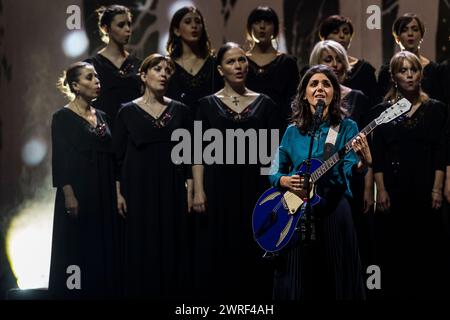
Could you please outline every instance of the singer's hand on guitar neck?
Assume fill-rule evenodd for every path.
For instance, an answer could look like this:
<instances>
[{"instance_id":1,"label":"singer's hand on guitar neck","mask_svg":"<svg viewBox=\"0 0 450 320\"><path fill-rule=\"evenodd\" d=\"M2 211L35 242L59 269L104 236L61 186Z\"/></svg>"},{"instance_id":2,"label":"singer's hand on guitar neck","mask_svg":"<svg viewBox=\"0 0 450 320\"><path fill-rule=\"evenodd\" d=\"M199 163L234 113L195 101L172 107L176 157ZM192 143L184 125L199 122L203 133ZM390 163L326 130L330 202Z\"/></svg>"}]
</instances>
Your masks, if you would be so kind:
<instances>
[{"instance_id":1,"label":"singer's hand on guitar neck","mask_svg":"<svg viewBox=\"0 0 450 320\"><path fill-rule=\"evenodd\" d=\"M364 167L371 167L372 165L372 157L368 143L366 137L363 133L359 133L353 140L352 143L352 147L356 154L360 157L361 161L358 165L358 169L362 169Z\"/></svg>"}]
</instances>

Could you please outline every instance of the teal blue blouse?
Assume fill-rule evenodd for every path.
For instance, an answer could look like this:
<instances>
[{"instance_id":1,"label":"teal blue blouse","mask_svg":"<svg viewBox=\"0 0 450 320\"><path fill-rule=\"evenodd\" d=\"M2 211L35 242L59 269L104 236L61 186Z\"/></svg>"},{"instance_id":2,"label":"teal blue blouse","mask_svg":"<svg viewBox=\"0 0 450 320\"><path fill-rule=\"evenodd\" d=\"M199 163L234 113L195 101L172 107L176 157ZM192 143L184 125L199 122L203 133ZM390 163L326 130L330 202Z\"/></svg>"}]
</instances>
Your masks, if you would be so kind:
<instances>
[{"instance_id":1,"label":"teal blue blouse","mask_svg":"<svg viewBox=\"0 0 450 320\"><path fill-rule=\"evenodd\" d=\"M280 187L280 177L287 175L292 175L297 172L303 161L307 159L309 150L310 136L301 134L298 128L292 124L287 129L283 137L277 152L275 159L272 163L270 181L273 187ZM340 189L348 196L352 197L349 181L352 175L354 166L358 163L359 159L353 150L349 152L324 175L316 182L320 192L320 188L329 188L332 190ZM358 128L356 123L350 119L345 119L341 122L333 153L343 148L348 141L358 134ZM329 128L329 123L324 121L319 128L314 139L314 143L312 153L312 157L323 161L324 147Z\"/></svg>"}]
</instances>

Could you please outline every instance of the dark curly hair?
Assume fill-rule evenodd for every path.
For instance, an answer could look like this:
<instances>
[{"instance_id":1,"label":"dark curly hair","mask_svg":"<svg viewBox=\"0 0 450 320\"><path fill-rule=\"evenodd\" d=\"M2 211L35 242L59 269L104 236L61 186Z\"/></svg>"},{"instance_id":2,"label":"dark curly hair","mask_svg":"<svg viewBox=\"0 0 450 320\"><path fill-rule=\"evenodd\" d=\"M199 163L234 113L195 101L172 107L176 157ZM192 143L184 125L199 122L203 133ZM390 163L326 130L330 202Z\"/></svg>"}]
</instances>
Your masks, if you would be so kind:
<instances>
[{"instance_id":1,"label":"dark curly hair","mask_svg":"<svg viewBox=\"0 0 450 320\"><path fill-rule=\"evenodd\" d=\"M208 56L213 54L210 41L207 32L205 22L203 16L199 10L195 7L191 6L185 6L176 11L172 18L170 25L169 32L169 38L166 47L166 49L171 58L175 60L182 56L182 45L180 37L175 35L175 29L179 29L181 21L184 16L190 12L196 13L200 16L201 22L203 26L199 41L199 45L200 53L202 58L207 58Z\"/></svg>"},{"instance_id":2,"label":"dark curly hair","mask_svg":"<svg viewBox=\"0 0 450 320\"><path fill-rule=\"evenodd\" d=\"M324 74L330 81L334 90L333 98L328 108L328 121L333 127L341 122L341 112L340 108L341 96L340 85L338 80L332 69L324 65L317 65L310 68L305 74L301 80L297 90L297 93L292 102L292 111L291 122L295 124L300 130L305 135L311 128L313 121L313 115L310 108L310 103L304 99L309 81L313 75L320 73Z\"/></svg>"}]
</instances>

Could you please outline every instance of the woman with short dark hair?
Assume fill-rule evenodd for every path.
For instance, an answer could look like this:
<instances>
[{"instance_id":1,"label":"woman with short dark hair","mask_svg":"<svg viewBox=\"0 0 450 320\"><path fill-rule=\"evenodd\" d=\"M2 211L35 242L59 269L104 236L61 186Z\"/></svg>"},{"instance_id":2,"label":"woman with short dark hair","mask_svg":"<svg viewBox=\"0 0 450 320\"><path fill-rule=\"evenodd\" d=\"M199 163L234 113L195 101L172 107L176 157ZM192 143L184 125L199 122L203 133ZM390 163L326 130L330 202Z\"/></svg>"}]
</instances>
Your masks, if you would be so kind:
<instances>
[{"instance_id":1,"label":"woman with short dark hair","mask_svg":"<svg viewBox=\"0 0 450 320\"><path fill-rule=\"evenodd\" d=\"M246 53L249 63L249 71L246 84L250 90L266 94L273 99L277 106L280 114L280 122L279 127L282 134L287 127L291 113L291 102L297 88L299 80L299 74L296 57L280 52L273 44L279 34L279 19L274 9L266 6L259 6L251 11L247 20L247 36L251 45L250 49Z\"/></svg>"}]
</instances>

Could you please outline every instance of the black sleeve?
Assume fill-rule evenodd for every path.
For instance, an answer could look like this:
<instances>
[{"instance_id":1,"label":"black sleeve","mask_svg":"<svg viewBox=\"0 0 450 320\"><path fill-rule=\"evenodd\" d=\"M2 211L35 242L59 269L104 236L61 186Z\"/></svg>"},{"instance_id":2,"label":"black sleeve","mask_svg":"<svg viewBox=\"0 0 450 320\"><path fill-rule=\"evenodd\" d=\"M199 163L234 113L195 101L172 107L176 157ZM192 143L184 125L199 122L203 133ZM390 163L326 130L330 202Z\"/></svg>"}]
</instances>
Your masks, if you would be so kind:
<instances>
[{"instance_id":1,"label":"black sleeve","mask_svg":"<svg viewBox=\"0 0 450 320\"><path fill-rule=\"evenodd\" d=\"M448 113L445 105L440 102L436 102L431 123L431 132L432 136L431 143L431 147L434 169L439 170L445 171L446 164L447 148L446 142L447 138L446 134Z\"/></svg>"},{"instance_id":2,"label":"black sleeve","mask_svg":"<svg viewBox=\"0 0 450 320\"><path fill-rule=\"evenodd\" d=\"M287 105L291 105L292 100L296 94L300 79L300 72L299 72L296 59L293 56L292 58L288 60L289 74L288 79L289 77L287 92Z\"/></svg>"},{"instance_id":3,"label":"black sleeve","mask_svg":"<svg viewBox=\"0 0 450 320\"><path fill-rule=\"evenodd\" d=\"M359 130L361 130L371 122L371 104L369 98L364 94L358 94L356 102L357 111L359 115L358 117L358 121L357 122Z\"/></svg>"},{"instance_id":4,"label":"black sleeve","mask_svg":"<svg viewBox=\"0 0 450 320\"><path fill-rule=\"evenodd\" d=\"M190 132L189 133L189 134L193 141L194 133L194 116L188 106L184 105L181 105L182 113L182 127ZM185 166L185 171L186 179L192 179L193 177L192 173L193 153L193 146L191 143L191 147L190 154L191 152L190 159L191 159L190 163L184 164Z\"/></svg>"},{"instance_id":5,"label":"black sleeve","mask_svg":"<svg viewBox=\"0 0 450 320\"><path fill-rule=\"evenodd\" d=\"M68 128L65 124L61 114L57 112L53 115L51 127L52 145L52 165L53 187L62 187L66 185L71 185L72 181L72 175L70 161L70 144L68 140L67 133Z\"/></svg>"},{"instance_id":6,"label":"black sleeve","mask_svg":"<svg viewBox=\"0 0 450 320\"><path fill-rule=\"evenodd\" d=\"M450 60L447 60L440 64L438 69L441 98L440 96L441 101L445 103L449 108L450 106L450 92L449 88L450 80Z\"/></svg>"},{"instance_id":7,"label":"black sleeve","mask_svg":"<svg viewBox=\"0 0 450 320\"><path fill-rule=\"evenodd\" d=\"M386 152L387 148L385 139L384 138L384 134L385 126L390 124L382 124L377 128L373 131L370 146L372 154L373 162L373 172L376 173L381 172L385 172L386 164ZM375 118L385 109L385 104L381 104L376 106L373 110L372 117Z\"/></svg>"},{"instance_id":8,"label":"black sleeve","mask_svg":"<svg viewBox=\"0 0 450 320\"><path fill-rule=\"evenodd\" d=\"M380 70L378 76L378 96L379 96L383 99L389 90L391 86L391 79L389 70L389 66L385 64L380 67Z\"/></svg>"},{"instance_id":9,"label":"black sleeve","mask_svg":"<svg viewBox=\"0 0 450 320\"><path fill-rule=\"evenodd\" d=\"M365 74L366 74L364 87L365 89L364 94L368 97L370 106L371 107L381 102L382 98L383 97L378 94L377 85L377 81L375 73L375 69L371 64L367 63L366 64L366 69Z\"/></svg>"},{"instance_id":10,"label":"black sleeve","mask_svg":"<svg viewBox=\"0 0 450 320\"><path fill-rule=\"evenodd\" d=\"M195 119L194 128L200 124L201 126L202 134L211 127L210 123L208 119L208 112L213 106L209 102L210 98L206 97L197 101L196 108L195 107L196 113L194 119ZM203 151L209 142L207 141L202 141L201 151L196 149L197 144L193 143L192 150L192 164L194 165L203 164ZM195 155L201 153L201 157L200 164L194 160L196 159Z\"/></svg>"},{"instance_id":11,"label":"black sleeve","mask_svg":"<svg viewBox=\"0 0 450 320\"><path fill-rule=\"evenodd\" d=\"M125 113L125 107L121 107L119 111L116 116L115 122L115 126L113 134L113 144L115 155L116 161L115 172L116 180L119 181L121 180L122 167L123 163L126 153L128 142L128 130L124 121Z\"/></svg>"}]
</instances>

